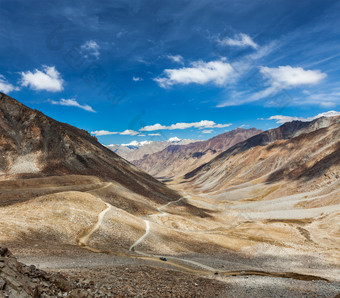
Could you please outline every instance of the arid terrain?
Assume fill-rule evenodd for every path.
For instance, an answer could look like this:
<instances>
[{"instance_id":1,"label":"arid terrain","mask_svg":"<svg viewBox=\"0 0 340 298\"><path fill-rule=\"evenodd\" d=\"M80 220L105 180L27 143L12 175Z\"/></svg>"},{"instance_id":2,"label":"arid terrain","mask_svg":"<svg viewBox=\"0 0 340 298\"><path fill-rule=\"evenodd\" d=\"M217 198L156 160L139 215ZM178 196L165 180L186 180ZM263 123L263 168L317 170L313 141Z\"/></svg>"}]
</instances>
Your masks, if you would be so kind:
<instances>
[{"instance_id":1,"label":"arid terrain","mask_svg":"<svg viewBox=\"0 0 340 298\"><path fill-rule=\"evenodd\" d=\"M235 130L221 134L206 141L196 142L184 145L178 144L174 144L152 154L148 154L139 159L133 159L132 163L148 173L164 181L172 180L175 177L183 175L209 161L216 156L236 144L262 132L263 131L253 128L249 129L237 128Z\"/></svg>"},{"instance_id":2,"label":"arid terrain","mask_svg":"<svg viewBox=\"0 0 340 298\"><path fill-rule=\"evenodd\" d=\"M38 267L22 267L6 250L2 251L0 261L0 296L22 297L63 295L67 297L153 296L172 297L335 297L340 291L340 117L320 118L311 122L292 122L266 132L255 131L251 134L230 142L229 149L191 171L172 178L167 185L157 180L103 146L93 137L86 132L54 120L37 111L32 110L4 94L0 94L0 247L7 247L20 262Z\"/></svg>"}]
</instances>

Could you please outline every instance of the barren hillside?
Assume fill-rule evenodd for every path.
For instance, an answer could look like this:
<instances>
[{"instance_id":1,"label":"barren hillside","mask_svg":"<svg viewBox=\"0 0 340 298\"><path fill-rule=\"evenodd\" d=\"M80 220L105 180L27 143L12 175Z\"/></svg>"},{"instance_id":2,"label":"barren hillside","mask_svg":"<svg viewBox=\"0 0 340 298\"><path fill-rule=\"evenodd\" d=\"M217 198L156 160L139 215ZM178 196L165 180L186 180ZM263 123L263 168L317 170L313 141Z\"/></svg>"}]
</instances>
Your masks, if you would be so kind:
<instances>
[{"instance_id":1,"label":"barren hillside","mask_svg":"<svg viewBox=\"0 0 340 298\"><path fill-rule=\"evenodd\" d=\"M217 136L205 141L184 145L172 145L159 152L149 155L139 160L133 161L134 164L155 177L163 178L164 179L182 175L204 163L209 161L220 153L238 143L262 132L262 131L254 128L246 129L239 128L234 130Z\"/></svg>"}]
</instances>

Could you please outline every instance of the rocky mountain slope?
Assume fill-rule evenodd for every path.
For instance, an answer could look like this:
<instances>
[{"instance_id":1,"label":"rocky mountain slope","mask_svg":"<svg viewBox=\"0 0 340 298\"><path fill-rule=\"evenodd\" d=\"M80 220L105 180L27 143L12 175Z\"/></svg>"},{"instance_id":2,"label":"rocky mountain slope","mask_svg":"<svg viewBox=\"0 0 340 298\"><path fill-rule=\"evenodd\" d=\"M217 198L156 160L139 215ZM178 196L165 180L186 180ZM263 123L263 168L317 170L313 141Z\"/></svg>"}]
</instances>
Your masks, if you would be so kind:
<instances>
[{"instance_id":1,"label":"rocky mountain slope","mask_svg":"<svg viewBox=\"0 0 340 298\"><path fill-rule=\"evenodd\" d=\"M166 177L168 178L181 175L186 173L191 169L193 169L210 160L225 150L242 141L262 132L263 131L253 128L249 129L237 128L235 130L221 134L206 141L184 145L172 145L159 152L147 156L139 160L134 161L135 165L144 170L155 177Z\"/></svg>"},{"instance_id":2,"label":"rocky mountain slope","mask_svg":"<svg viewBox=\"0 0 340 298\"><path fill-rule=\"evenodd\" d=\"M308 152L307 141L310 141L308 145L318 147L321 143L315 136L322 136L323 133L332 133L335 135L331 139L331 143L322 143L325 148L331 147L332 143L335 149L339 145L338 128L340 117L336 117L324 117L308 122L295 121L284 124L278 128L269 130L257 135L237 144L220 154L208 163L201 166L190 172L185 175L186 180L192 178L197 179L205 174L209 175L212 169L218 170L224 168L219 173L220 177L224 179L223 182L228 180L224 175L228 172L228 177L232 177L232 179L236 179L236 170L239 169L244 172L253 175L251 179L249 176L246 180L250 180L265 174L269 175L272 171L272 175L277 175L273 171L278 171L283 165L286 159L291 159L293 165L295 160L295 166L305 164L304 171L308 170L307 162L311 156L306 154L302 160L296 159L297 152ZM232 166L225 167L232 160L236 160L238 167ZM221 181L214 175L210 177L215 180L215 184L221 186ZM274 148L279 148L278 152L280 156L273 156ZM316 153L317 158L321 158L321 147ZM285 149L285 146L292 148L289 150ZM300 148L297 144L301 141ZM251 159L256 156L256 160ZM326 135L323 140L326 140ZM306 142L302 143L303 139Z\"/></svg>"},{"instance_id":3,"label":"rocky mountain slope","mask_svg":"<svg viewBox=\"0 0 340 298\"><path fill-rule=\"evenodd\" d=\"M171 138L166 141L144 141L140 142L134 141L129 144L119 145L107 145L106 147L110 149L117 154L122 157L131 162L137 160L141 159L151 154L161 151L171 145L184 145L196 142L200 142L200 140L193 140L185 139Z\"/></svg>"},{"instance_id":4,"label":"rocky mountain slope","mask_svg":"<svg viewBox=\"0 0 340 298\"><path fill-rule=\"evenodd\" d=\"M90 175L115 181L131 191L140 195L146 195L151 199L163 201L167 198L178 198L177 194L147 174L138 169L98 142L96 138L92 136L87 132L67 124L56 121L40 112L29 108L10 97L0 92L0 174L6 175L27 176L33 177L65 175L73 174Z\"/></svg>"}]
</instances>

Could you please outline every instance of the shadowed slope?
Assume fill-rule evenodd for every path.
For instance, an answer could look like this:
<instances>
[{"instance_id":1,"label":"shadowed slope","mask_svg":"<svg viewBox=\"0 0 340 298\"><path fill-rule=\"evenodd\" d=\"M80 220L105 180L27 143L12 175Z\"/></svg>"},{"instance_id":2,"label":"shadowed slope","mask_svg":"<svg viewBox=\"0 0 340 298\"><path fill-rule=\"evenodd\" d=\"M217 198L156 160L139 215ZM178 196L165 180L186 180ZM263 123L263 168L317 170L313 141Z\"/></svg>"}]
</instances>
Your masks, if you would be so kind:
<instances>
[{"instance_id":1,"label":"shadowed slope","mask_svg":"<svg viewBox=\"0 0 340 298\"><path fill-rule=\"evenodd\" d=\"M134 161L133 163L150 174L156 177L173 177L182 175L191 169L193 169L202 164L210 160L218 154L240 142L262 132L263 131L253 128L249 129L237 128L235 130L221 134L206 141L197 142L185 145L172 145L159 152L148 155L142 159Z\"/></svg>"},{"instance_id":2,"label":"shadowed slope","mask_svg":"<svg viewBox=\"0 0 340 298\"><path fill-rule=\"evenodd\" d=\"M30 109L7 95L0 93L0 174L10 175L43 176L76 174L91 175L118 182L132 191L141 195L146 195L154 200L162 202L168 198L175 199L179 197L175 192L166 187L160 182L135 167L99 143L97 139L84 130L79 129L67 124L59 122L36 110Z\"/></svg>"}]
</instances>

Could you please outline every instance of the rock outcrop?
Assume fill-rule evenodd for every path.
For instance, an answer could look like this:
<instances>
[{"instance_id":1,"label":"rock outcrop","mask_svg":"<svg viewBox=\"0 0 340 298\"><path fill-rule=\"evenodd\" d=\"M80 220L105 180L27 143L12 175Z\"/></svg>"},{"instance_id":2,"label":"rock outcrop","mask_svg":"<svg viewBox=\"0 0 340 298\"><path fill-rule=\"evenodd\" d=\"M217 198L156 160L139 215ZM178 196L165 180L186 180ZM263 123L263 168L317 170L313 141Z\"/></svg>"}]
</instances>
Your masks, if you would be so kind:
<instances>
[{"instance_id":1,"label":"rock outcrop","mask_svg":"<svg viewBox=\"0 0 340 298\"><path fill-rule=\"evenodd\" d=\"M71 294L73 290L73 284L63 276L60 274L51 274L39 269L32 265L28 266L17 261L17 260L6 247L0 247L0 297L14 297L18 298L45 297L62 297L60 296Z\"/></svg>"}]
</instances>

